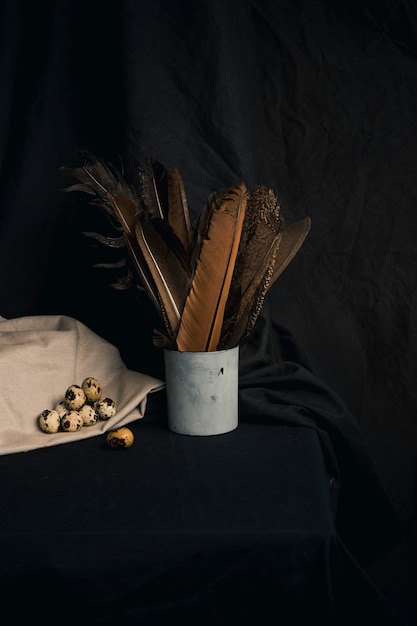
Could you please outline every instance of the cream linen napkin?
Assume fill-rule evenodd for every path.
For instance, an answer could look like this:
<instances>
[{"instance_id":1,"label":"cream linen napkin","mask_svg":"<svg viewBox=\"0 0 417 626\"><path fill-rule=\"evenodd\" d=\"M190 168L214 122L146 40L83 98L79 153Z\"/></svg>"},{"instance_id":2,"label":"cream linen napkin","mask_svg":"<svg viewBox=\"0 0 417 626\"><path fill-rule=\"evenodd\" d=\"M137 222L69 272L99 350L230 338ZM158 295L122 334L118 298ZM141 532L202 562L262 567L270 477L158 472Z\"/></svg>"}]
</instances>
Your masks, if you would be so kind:
<instances>
[{"instance_id":1,"label":"cream linen napkin","mask_svg":"<svg viewBox=\"0 0 417 626\"><path fill-rule=\"evenodd\" d=\"M116 347L97 335L78 320L67 316L51 315L47 316L29 316L11 319L0 318L0 454L4 455L72 442L84 438L100 435L117 426L121 426L143 417L146 407L147 395L164 387L163 381L126 368ZM84 427L76 433L62 432L54 434L46 434L39 429L37 418L42 410L51 409L62 399L69 384L80 384L87 376L93 376L101 382L104 396L114 400L118 409L116 415L107 421L100 421L94 426Z\"/></svg>"}]
</instances>

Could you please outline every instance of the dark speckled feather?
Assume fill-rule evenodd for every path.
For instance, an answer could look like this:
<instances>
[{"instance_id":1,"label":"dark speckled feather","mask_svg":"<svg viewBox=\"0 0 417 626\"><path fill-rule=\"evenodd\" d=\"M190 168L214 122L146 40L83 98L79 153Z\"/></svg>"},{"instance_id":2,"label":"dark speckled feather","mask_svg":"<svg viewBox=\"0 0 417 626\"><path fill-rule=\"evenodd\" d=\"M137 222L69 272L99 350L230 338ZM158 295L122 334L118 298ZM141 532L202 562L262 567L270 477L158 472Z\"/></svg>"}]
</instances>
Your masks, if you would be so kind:
<instances>
[{"instance_id":1,"label":"dark speckled feather","mask_svg":"<svg viewBox=\"0 0 417 626\"><path fill-rule=\"evenodd\" d=\"M234 347L244 338L253 326L260 311L272 274L278 247L285 224L280 212L280 206L277 198L271 189L261 185L256 187L249 196L242 237L227 305L225 318L220 345L224 348Z\"/></svg>"},{"instance_id":2,"label":"dark speckled feather","mask_svg":"<svg viewBox=\"0 0 417 626\"><path fill-rule=\"evenodd\" d=\"M299 250L312 225L309 217L287 227L283 218L277 197L267 186L257 185L249 195L244 183L211 193L195 227L191 226L183 180L177 170L168 171L160 162L148 159L145 168L139 171L139 184L137 189L128 184L123 175L109 164L84 151L84 166L61 169L78 181L63 191L81 191L91 197L90 203L102 208L111 219L118 235L111 237L92 232L84 233L109 247L126 247L134 268L137 287L145 290L163 322L163 328L155 329L154 342L156 346L184 351L210 351L234 347L244 340L251 331L261 310L267 292ZM118 280L114 285L120 290L132 285L131 275ZM118 267L113 263L103 263L102 267Z\"/></svg>"}]
</instances>

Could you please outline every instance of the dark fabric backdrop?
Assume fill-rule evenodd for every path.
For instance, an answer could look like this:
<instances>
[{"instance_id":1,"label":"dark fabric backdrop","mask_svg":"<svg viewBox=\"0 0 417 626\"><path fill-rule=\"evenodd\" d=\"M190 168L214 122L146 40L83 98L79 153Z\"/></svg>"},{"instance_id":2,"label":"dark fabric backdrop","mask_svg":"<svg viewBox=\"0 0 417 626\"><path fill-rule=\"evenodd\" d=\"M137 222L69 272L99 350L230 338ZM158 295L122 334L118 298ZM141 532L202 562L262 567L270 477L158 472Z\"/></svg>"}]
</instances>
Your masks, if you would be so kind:
<instances>
[{"instance_id":1,"label":"dark fabric backdrop","mask_svg":"<svg viewBox=\"0 0 417 626\"><path fill-rule=\"evenodd\" d=\"M198 215L210 191L244 180L250 188L259 182L271 186L278 195L287 223L310 215L313 227L302 249L272 289L267 302L275 332L272 348L278 359L298 362L335 391L349 408L362 430L384 487L403 518L411 519L415 511L417 467L417 326L416 322L417 236L417 6L410 0L199 0L109 1L49 0L39 3L21 0L3 0L0 12L0 314L6 317L54 313L73 315L119 346L127 365L150 374L162 375L162 354L151 345L152 316L139 307L132 293L109 289L109 271L92 268L108 254L81 234L104 226L102 216L80 195L60 192L68 184L59 167L79 164L78 150L87 149L123 168L132 183L147 156L181 171L193 217Z\"/></svg>"}]
</instances>

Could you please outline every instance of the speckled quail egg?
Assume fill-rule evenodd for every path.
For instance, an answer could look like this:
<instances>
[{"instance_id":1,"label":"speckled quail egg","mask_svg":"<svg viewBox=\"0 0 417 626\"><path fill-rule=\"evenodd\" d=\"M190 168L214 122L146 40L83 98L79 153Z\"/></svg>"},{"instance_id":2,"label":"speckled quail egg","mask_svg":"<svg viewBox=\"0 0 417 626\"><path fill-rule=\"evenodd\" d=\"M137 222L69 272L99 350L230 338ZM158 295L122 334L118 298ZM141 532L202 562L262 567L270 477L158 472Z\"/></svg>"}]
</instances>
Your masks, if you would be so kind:
<instances>
[{"instance_id":1,"label":"speckled quail egg","mask_svg":"<svg viewBox=\"0 0 417 626\"><path fill-rule=\"evenodd\" d=\"M70 410L60 421L62 430L69 432L77 432L82 428L83 424L83 419L78 411Z\"/></svg>"},{"instance_id":2,"label":"speckled quail egg","mask_svg":"<svg viewBox=\"0 0 417 626\"><path fill-rule=\"evenodd\" d=\"M86 397L86 401L89 403L93 403L100 400L102 392L101 384L96 378L92 377L86 377L83 382L81 386L84 392Z\"/></svg>"},{"instance_id":3,"label":"speckled quail egg","mask_svg":"<svg viewBox=\"0 0 417 626\"><path fill-rule=\"evenodd\" d=\"M117 411L115 402L111 398L107 397L102 399L97 402L95 407L99 417L104 420L107 420L115 415Z\"/></svg>"},{"instance_id":4,"label":"speckled quail egg","mask_svg":"<svg viewBox=\"0 0 417 626\"><path fill-rule=\"evenodd\" d=\"M133 433L129 428L125 427L121 427L114 430L109 431L106 437L107 444L110 448L115 449L125 449L129 448L133 445L134 441L134 437Z\"/></svg>"},{"instance_id":5,"label":"speckled quail egg","mask_svg":"<svg viewBox=\"0 0 417 626\"><path fill-rule=\"evenodd\" d=\"M98 420L98 415L96 411L92 405L86 404L78 410L81 416L83 421L83 426L92 426L96 424Z\"/></svg>"},{"instance_id":6,"label":"speckled quail egg","mask_svg":"<svg viewBox=\"0 0 417 626\"><path fill-rule=\"evenodd\" d=\"M56 410L44 409L40 414L38 418L38 422L40 427L43 432L50 434L57 433L60 429L61 424L59 415Z\"/></svg>"},{"instance_id":7,"label":"speckled quail egg","mask_svg":"<svg viewBox=\"0 0 417 626\"><path fill-rule=\"evenodd\" d=\"M60 418L64 417L64 416L68 411L69 410L64 400L62 400L55 405L54 410L58 412Z\"/></svg>"},{"instance_id":8,"label":"speckled quail egg","mask_svg":"<svg viewBox=\"0 0 417 626\"><path fill-rule=\"evenodd\" d=\"M65 393L64 400L69 410L78 410L86 403L86 398L84 390L78 385L72 383L67 389Z\"/></svg>"}]
</instances>

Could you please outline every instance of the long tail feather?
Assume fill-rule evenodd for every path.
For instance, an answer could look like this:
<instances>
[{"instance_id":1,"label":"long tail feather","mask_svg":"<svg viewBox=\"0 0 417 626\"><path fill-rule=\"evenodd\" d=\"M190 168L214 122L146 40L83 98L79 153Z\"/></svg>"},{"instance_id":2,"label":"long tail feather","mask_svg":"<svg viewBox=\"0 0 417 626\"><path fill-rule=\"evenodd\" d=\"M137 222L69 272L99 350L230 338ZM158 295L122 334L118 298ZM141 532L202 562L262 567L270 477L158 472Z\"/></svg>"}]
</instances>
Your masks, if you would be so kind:
<instances>
[{"instance_id":1,"label":"long tail feather","mask_svg":"<svg viewBox=\"0 0 417 626\"><path fill-rule=\"evenodd\" d=\"M191 266L194 272L200 254L203 242L207 237L211 217L214 212L220 208L223 199L227 191L226 189L220 189L211 193L193 229L193 238L191 254Z\"/></svg>"},{"instance_id":2,"label":"long tail feather","mask_svg":"<svg viewBox=\"0 0 417 626\"><path fill-rule=\"evenodd\" d=\"M168 185L167 189L168 193L168 221L174 232L180 241L188 258L190 257L191 247L193 236L189 213L187 200L182 179L178 170L175 169L168 173Z\"/></svg>"},{"instance_id":3,"label":"long tail feather","mask_svg":"<svg viewBox=\"0 0 417 626\"><path fill-rule=\"evenodd\" d=\"M136 240L151 274L165 312L169 325L168 329L170 336L174 337L178 328L183 310L185 301L190 287L191 277L184 268L174 251L159 234L152 222L144 220L136 223L135 228Z\"/></svg>"},{"instance_id":4,"label":"long tail feather","mask_svg":"<svg viewBox=\"0 0 417 626\"><path fill-rule=\"evenodd\" d=\"M303 244L311 228L311 217L306 217L285 227L282 234L282 239L279 246L275 263L268 289L272 286L277 279L282 273L293 259Z\"/></svg>"},{"instance_id":5,"label":"long tail feather","mask_svg":"<svg viewBox=\"0 0 417 626\"><path fill-rule=\"evenodd\" d=\"M159 286L154 274L149 265L147 255L137 238L138 215L135 209L133 202L128 198L120 196L115 197L108 193L109 201L114 211L116 216L123 228L128 249L136 271L157 312L164 323L166 330L171 333L172 321L167 314Z\"/></svg>"},{"instance_id":6,"label":"long tail feather","mask_svg":"<svg viewBox=\"0 0 417 626\"><path fill-rule=\"evenodd\" d=\"M64 172L76 178L80 182L65 189L64 191L82 191L94 197L91 203L106 211L108 215L116 221L123 233L123 242L128 251L133 265L138 276L157 312L164 322L166 318L155 283L136 239L135 225L138 218L144 211L139 195L134 188L129 185L121 174L111 165L99 159L90 153L84 152L85 162L82 167L74 168L62 168ZM122 238L101 237L94 233L85 233L89 236L93 236L105 245L121 247Z\"/></svg>"},{"instance_id":7,"label":"long tail feather","mask_svg":"<svg viewBox=\"0 0 417 626\"><path fill-rule=\"evenodd\" d=\"M220 346L223 349L234 347L240 343L249 333L253 327L263 305L265 295L268 289L273 270L273 265L282 236L279 232L274 238L270 246L254 269L252 278L245 288L240 294L240 299L235 294L235 305L230 307L231 316L224 325L222 331L222 335Z\"/></svg>"},{"instance_id":8,"label":"long tail feather","mask_svg":"<svg viewBox=\"0 0 417 626\"><path fill-rule=\"evenodd\" d=\"M247 310L241 311L237 320L229 335L226 337L222 346L223 348L235 346L243 341L251 332L262 309L266 294L297 253L304 241L310 229L311 221L309 217L303 219L284 228L282 232L278 236L274 246L273 261L268 267L264 274L263 280L259 285L256 291L252 290L254 285L250 285L248 293L253 293L253 300L252 305L247 298Z\"/></svg>"},{"instance_id":9,"label":"long tail feather","mask_svg":"<svg viewBox=\"0 0 417 626\"><path fill-rule=\"evenodd\" d=\"M285 223L280 213L280 206L277 198L273 191L264 186L258 185L249 196L242 236L226 310L222 332L221 347L230 347L240 341L239 333L245 331L248 320L260 306L272 273L278 246Z\"/></svg>"},{"instance_id":10,"label":"long tail feather","mask_svg":"<svg viewBox=\"0 0 417 626\"><path fill-rule=\"evenodd\" d=\"M110 164L98 158L91 153L85 151L81 153L84 158L84 163L82 167L70 168L62 167L61 170L65 174L73 176L78 182L64 189L65 192L76 191L80 191L96 197L91 202L103 209L112 216L114 216L114 211L109 198L119 196L127 198L132 202L135 208L138 213L142 211L141 202L137 191L130 185L127 182L119 171Z\"/></svg>"},{"instance_id":11,"label":"long tail feather","mask_svg":"<svg viewBox=\"0 0 417 626\"><path fill-rule=\"evenodd\" d=\"M163 165L157 161L148 158L146 162L146 168L139 171L139 194L145 210L145 214L173 250L182 261L185 269L189 268L191 229L187 202L181 176L177 170L167 171Z\"/></svg>"},{"instance_id":12,"label":"long tail feather","mask_svg":"<svg viewBox=\"0 0 417 626\"><path fill-rule=\"evenodd\" d=\"M153 218L166 219L168 212L168 192L167 173L165 167L157 161L151 159L147 159L145 165L145 169L139 169L139 190L142 201L146 208L146 212L149 218Z\"/></svg>"},{"instance_id":13,"label":"long tail feather","mask_svg":"<svg viewBox=\"0 0 417 626\"><path fill-rule=\"evenodd\" d=\"M190 291L185 303L177 336L177 348L181 351L212 351L218 348L225 309L238 251L247 202L247 193L245 184L228 189L218 205L218 197L212 198L210 209L204 213L207 227L203 226L202 230L206 231L206 236L202 239L200 251Z\"/></svg>"},{"instance_id":14,"label":"long tail feather","mask_svg":"<svg viewBox=\"0 0 417 626\"><path fill-rule=\"evenodd\" d=\"M236 346L250 333L262 308L266 293L289 264L302 245L311 227L311 220L307 217L287 227L281 214L277 198L272 190L259 184L249 195L244 184L216 191L210 195L195 227L191 225L184 185L178 170L167 171L161 163L148 158L145 169L139 171L139 189L128 184L123 175L110 164L84 151L85 162L81 168L60 168L78 181L63 191L81 191L91 196L90 203L105 211L117 235L107 236L92 232L83 233L112 248L126 248L139 281L133 281L141 293L147 293L165 327L157 329L154 336L154 344L161 347L186 351L212 351ZM130 268L130 276L116 280L117 289L130 288L134 271ZM123 267L123 262L103 263L102 267Z\"/></svg>"}]
</instances>

